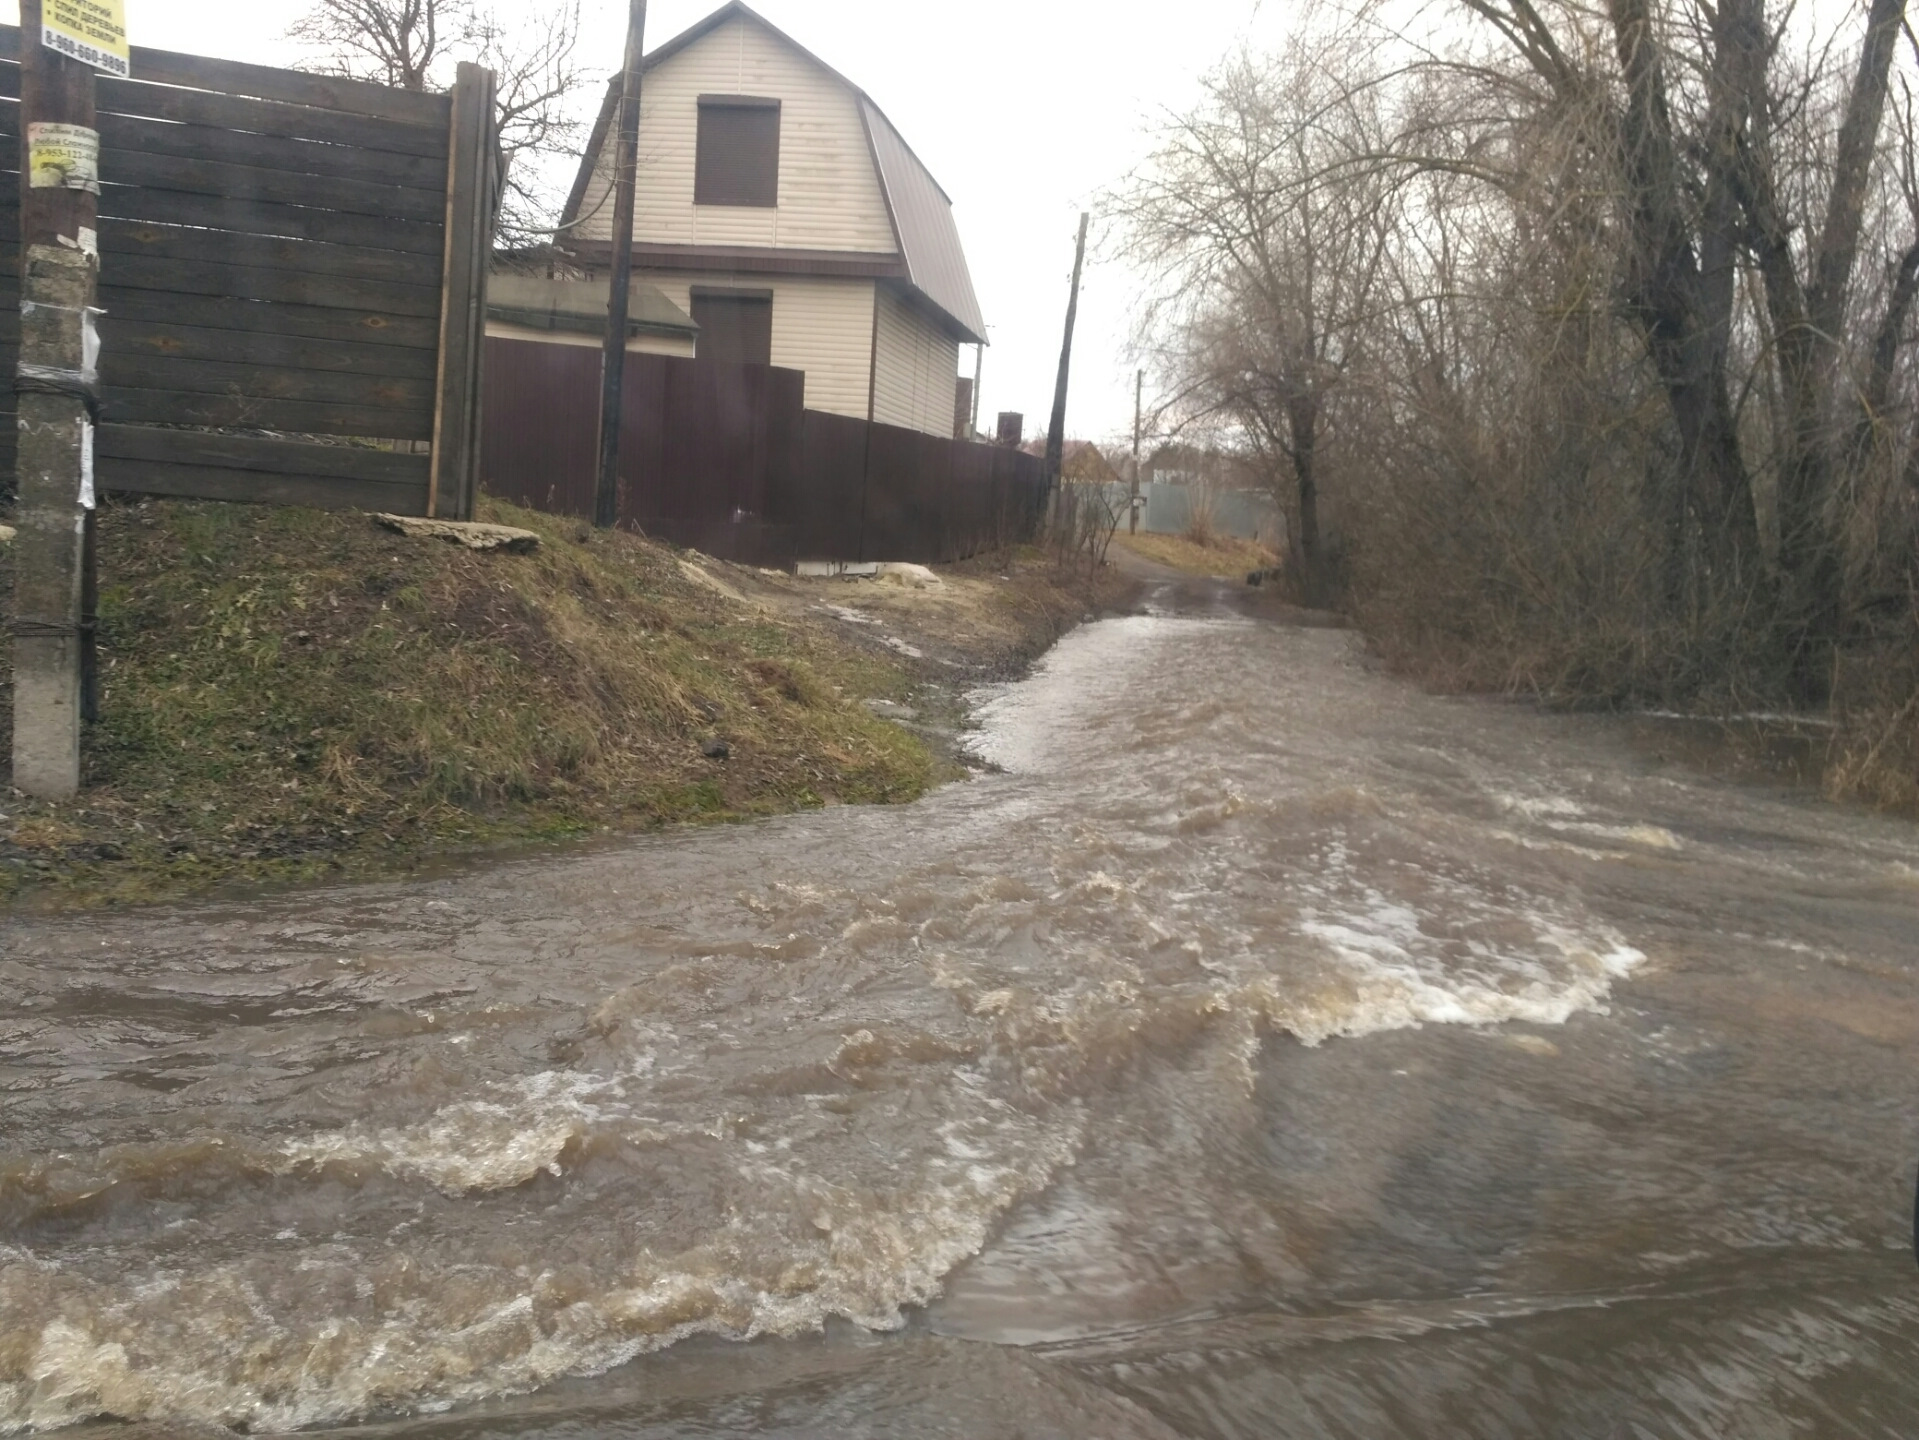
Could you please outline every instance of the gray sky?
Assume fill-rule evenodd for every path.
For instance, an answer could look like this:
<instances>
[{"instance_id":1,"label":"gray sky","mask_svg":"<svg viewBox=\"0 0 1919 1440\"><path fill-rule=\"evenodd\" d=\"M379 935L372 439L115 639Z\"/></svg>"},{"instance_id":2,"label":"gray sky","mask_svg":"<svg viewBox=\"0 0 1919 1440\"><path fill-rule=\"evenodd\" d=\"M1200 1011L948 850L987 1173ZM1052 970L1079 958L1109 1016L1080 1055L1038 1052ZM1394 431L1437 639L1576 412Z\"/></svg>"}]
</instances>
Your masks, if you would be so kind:
<instances>
[{"instance_id":1,"label":"gray sky","mask_svg":"<svg viewBox=\"0 0 1919 1440\"><path fill-rule=\"evenodd\" d=\"M756 10L872 94L951 195L992 341L985 358L981 420L1004 408L1025 411L1029 433L1043 424L1050 408L1077 212L1131 165L1144 148L1144 130L1158 113L1188 101L1196 78L1248 34L1267 45L1278 41L1288 6L1254 0L1182 0L1174 5L1122 0L975 0L963 5L890 0L753 0ZM300 0L126 0L131 38L136 44L270 64L298 59L283 32L305 6ZM1125 272L1094 266L1084 279L1068 430L1099 438L1131 428L1132 386L1123 351L1132 296ZM586 0L588 59L609 74L617 68L627 6L617 0ZM655 48L715 8L720 0L651 0L647 48ZM0 16L18 21L14 0L0 0Z\"/></svg>"}]
</instances>

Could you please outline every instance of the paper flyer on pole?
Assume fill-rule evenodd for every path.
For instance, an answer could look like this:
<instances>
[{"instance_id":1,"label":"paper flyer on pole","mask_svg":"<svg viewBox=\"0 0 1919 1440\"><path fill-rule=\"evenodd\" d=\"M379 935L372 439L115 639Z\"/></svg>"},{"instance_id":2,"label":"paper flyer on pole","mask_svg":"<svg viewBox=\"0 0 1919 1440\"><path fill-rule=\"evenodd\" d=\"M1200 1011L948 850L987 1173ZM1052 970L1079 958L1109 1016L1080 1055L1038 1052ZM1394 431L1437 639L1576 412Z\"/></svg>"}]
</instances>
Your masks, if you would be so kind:
<instances>
[{"instance_id":1,"label":"paper flyer on pole","mask_svg":"<svg viewBox=\"0 0 1919 1440\"><path fill-rule=\"evenodd\" d=\"M42 43L48 48L100 70L123 78L130 74L130 48L127 41L124 0L45 0L42 21Z\"/></svg>"}]
</instances>

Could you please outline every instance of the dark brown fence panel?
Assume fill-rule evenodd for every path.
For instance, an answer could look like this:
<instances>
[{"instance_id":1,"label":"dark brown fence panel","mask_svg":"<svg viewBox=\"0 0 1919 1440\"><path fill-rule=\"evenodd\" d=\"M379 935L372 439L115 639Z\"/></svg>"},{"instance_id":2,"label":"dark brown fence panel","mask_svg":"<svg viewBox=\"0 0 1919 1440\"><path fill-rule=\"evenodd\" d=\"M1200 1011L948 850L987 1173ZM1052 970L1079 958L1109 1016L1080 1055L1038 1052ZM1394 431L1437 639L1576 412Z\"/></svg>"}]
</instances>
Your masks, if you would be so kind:
<instances>
[{"instance_id":1,"label":"dark brown fence panel","mask_svg":"<svg viewBox=\"0 0 1919 1440\"><path fill-rule=\"evenodd\" d=\"M588 517L593 514L601 360L598 348L493 338L485 341L485 432L481 459L483 488L498 497L550 513ZM631 395L633 369L628 369L627 391Z\"/></svg>"},{"instance_id":2,"label":"dark brown fence panel","mask_svg":"<svg viewBox=\"0 0 1919 1440\"><path fill-rule=\"evenodd\" d=\"M793 529L796 559L857 561L865 558L863 542L866 508L866 449L870 426L860 419L809 410L804 412L800 466L796 484L772 500L775 513Z\"/></svg>"},{"instance_id":3,"label":"dark brown fence panel","mask_svg":"<svg viewBox=\"0 0 1919 1440\"><path fill-rule=\"evenodd\" d=\"M719 557L767 566L806 560L948 562L1026 538L1038 512L1042 470L1037 457L803 408L803 374L773 367L635 354L628 357L623 400L621 523ZM484 484L491 493L555 513L585 516L593 511L600 353L595 348L495 338L488 341Z\"/></svg>"},{"instance_id":4,"label":"dark brown fence panel","mask_svg":"<svg viewBox=\"0 0 1919 1440\"><path fill-rule=\"evenodd\" d=\"M996 546L997 528L991 520L996 510L996 494L993 469L994 449L983 445L949 442L952 467L944 536L949 551L942 559L957 560Z\"/></svg>"},{"instance_id":5,"label":"dark brown fence panel","mask_svg":"<svg viewBox=\"0 0 1919 1440\"><path fill-rule=\"evenodd\" d=\"M629 359L625 419L622 436L622 520L643 530L730 560L771 565L791 562L792 532L769 512L769 495L793 489L799 471L804 377L801 372L763 365L696 361L641 354Z\"/></svg>"},{"instance_id":6,"label":"dark brown fence panel","mask_svg":"<svg viewBox=\"0 0 1919 1440\"><path fill-rule=\"evenodd\" d=\"M875 423L869 427L865 483L865 514L861 560L914 560L914 538L929 528L932 517L925 515L917 480L923 460L922 436L911 430Z\"/></svg>"},{"instance_id":7,"label":"dark brown fence panel","mask_svg":"<svg viewBox=\"0 0 1919 1440\"><path fill-rule=\"evenodd\" d=\"M804 375L792 370L635 353L628 356L622 389L621 523L723 558L764 565L789 564L794 550L791 522L772 509L773 499L793 492L800 463ZM487 340L483 478L489 493L553 513L591 515L596 476L600 350L594 348L497 338Z\"/></svg>"},{"instance_id":8,"label":"dark brown fence panel","mask_svg":"<svg viewBox=\"0 0 1919 1440\"><path fill-rule=\"evenodd\" d=\"M99 241L102 253L99 482L107 490L468 515L478 440L485 256L499 184L489 73L465 65L451 97L135 47L132 78L95 80L102 146ZM11 370L18 344L18 29L0 26L0 319L0 364ZM1 463L10 463L14 432L11 392L0 420Z\"/></svg>"}]
</instances>

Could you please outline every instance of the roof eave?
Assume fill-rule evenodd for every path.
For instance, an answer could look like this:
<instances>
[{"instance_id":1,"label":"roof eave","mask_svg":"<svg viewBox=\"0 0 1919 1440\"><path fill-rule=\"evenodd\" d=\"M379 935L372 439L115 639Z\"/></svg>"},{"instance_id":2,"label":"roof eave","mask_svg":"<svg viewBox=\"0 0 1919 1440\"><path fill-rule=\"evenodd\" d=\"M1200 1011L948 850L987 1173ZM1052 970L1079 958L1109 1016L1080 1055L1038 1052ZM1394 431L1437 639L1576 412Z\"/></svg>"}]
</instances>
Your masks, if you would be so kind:
<instances>
[{"instance_id":1,"label":"roof eave","mask_svg":"<svg viewBox=\"0 0 1919 1440\"><path fill-rule=\"evenodd\" d=\"M922 308L963 344L991 345L984 335L978 334L965 322L953 314L923 289L908 278L901 278L889 282L900 292L909 296L911 301Z\"/></svg>"}]
</instances>

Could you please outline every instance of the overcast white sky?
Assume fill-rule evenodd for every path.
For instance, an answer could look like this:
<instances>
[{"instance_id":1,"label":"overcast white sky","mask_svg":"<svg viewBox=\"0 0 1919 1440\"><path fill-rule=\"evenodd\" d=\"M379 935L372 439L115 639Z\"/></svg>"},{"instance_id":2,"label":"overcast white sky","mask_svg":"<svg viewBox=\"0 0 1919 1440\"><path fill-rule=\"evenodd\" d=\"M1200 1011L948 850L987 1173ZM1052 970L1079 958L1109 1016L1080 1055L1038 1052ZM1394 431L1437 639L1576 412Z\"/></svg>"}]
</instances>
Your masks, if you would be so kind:
<instances>
[{"instance_id":1,"label":"overcast white sky","mask_svg":"<svg viewBox=\"0 0 1919 1440\"><path fill-rule=\"evenodd\" d=\"M1002 408L1024 411L1029 433L1044 425L1051 401L1077 212L1134 163L1154 116L1191 98L1194 80L1246 36L1276 44L1289 7L1281 0L1180 0L1172 5L1134 0L988 0L937 4L900 0L752 0L757 11L873 95L950 194L992 340L984 361L982 424ZM282 38L305 0L126 0L131 38L137 44L262 63L291 63L299 53ZM1071 433L1100 438L1131 429L1132 383L1123 352L1132 297L1125 272L1093 266L1084 279L1068 424ZM586 0L588 56L609 74L617 68L627 5L621 0ZM720 0L651 0L647 49L655 48L717 7ZM17 21L15 0L0 0L0 16Z\"/></svg>"}]
</instances>

